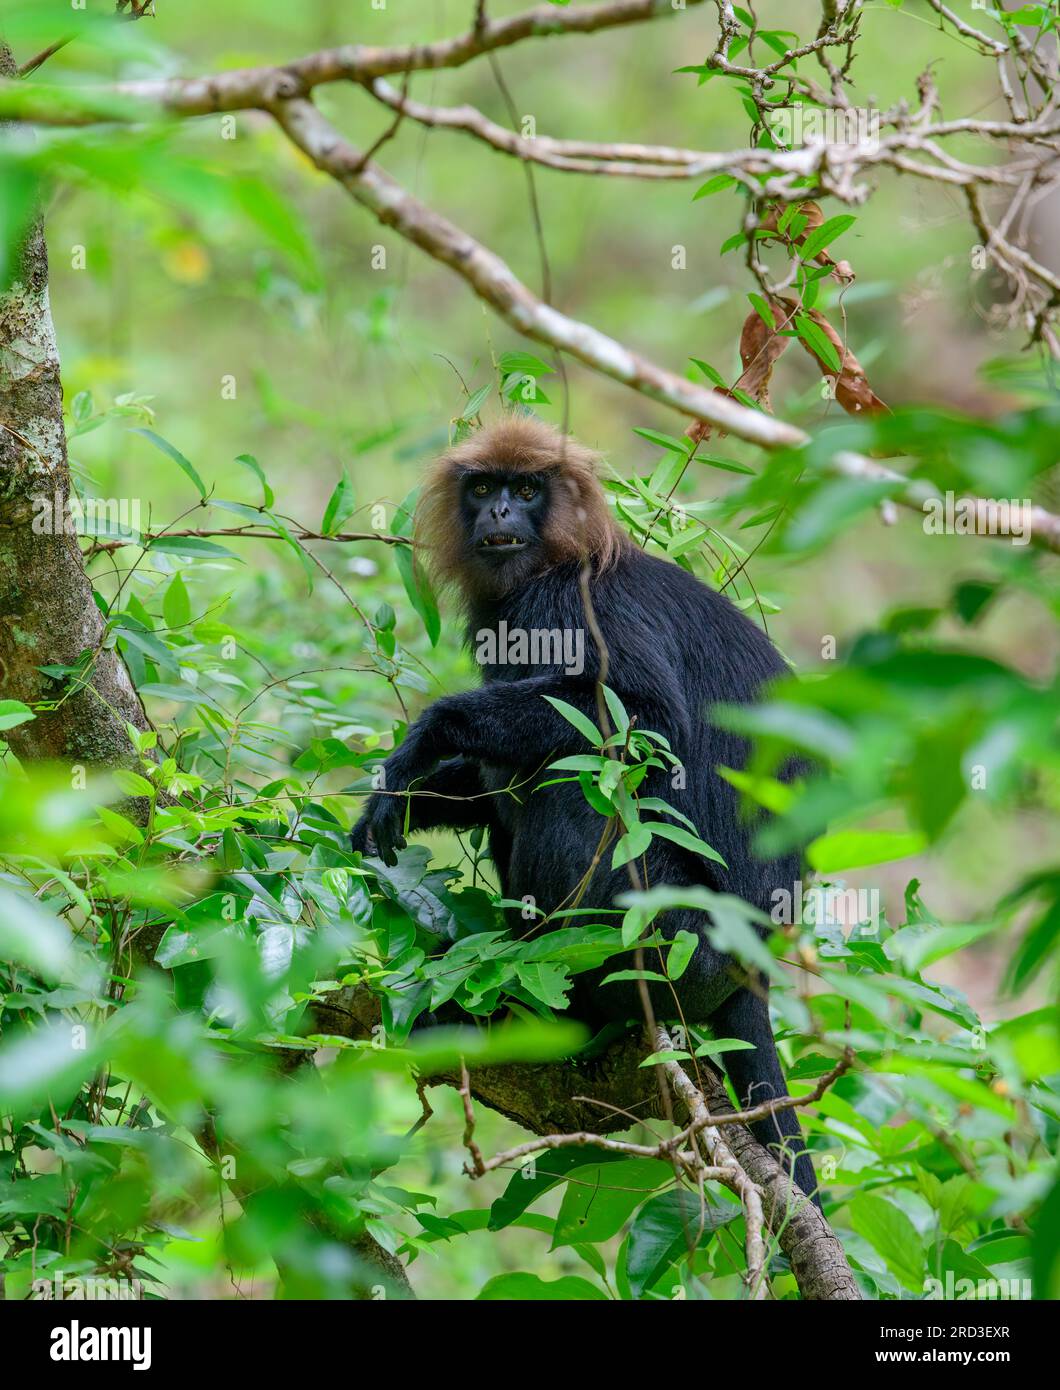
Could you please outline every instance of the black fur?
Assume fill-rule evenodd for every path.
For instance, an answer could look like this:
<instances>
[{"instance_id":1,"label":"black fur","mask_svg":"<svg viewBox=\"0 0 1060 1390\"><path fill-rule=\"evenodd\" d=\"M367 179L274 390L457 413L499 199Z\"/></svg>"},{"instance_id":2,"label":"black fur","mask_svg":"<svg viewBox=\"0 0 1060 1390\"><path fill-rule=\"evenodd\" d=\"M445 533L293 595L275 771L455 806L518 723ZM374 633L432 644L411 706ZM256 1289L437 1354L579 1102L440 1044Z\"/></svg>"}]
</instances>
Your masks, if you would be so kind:
<instances>
[{"instance_id":1,"label":"black fur","mask_svg":"<svg viewBox=\"0 0 1060 1390\"><path fill-rule=\"evenodd\" d=\"M410 828L488 826L491 850L507 898L530 896L546 913L567 900L589 865L604 825L575 782L533 791L538 775L554 758L589 750L584 738L541 697L555 694L597 721L595 686L600 664L583 609L578 565L572 561L531 576L497 599L480 598L469 613L468 639L505 621L509 628L583 630L585 662L581 675L569 676L562 666L484 665L481 689L440 699L421 716L385 767L387 793L418 783L411 799ZM707 712L714 702L751 702L765 682L787 669L767 637L729 602L680 568L627 545L613 568L591 580L591 598L608 653L607 685L616 692L639 728L664 733L685 769L686 786L675 791L669 773L652 773L640 793L660 796L691 819L701 836L723 856L727 869L656 837L645 859L649 884L700 885L739 896L768 913L775 889L791 890L800 868L796 855L766 864L751 855L752 826L739 813L736 792L714 770L719 765L742 768L748 752L744 740L713 725ZM700 933L701 947L676 987L686 1021L710 1024L717 1035L750 1041L755 1049L723 1054L737 1096L747 1105L787 1094L770 1025L764 982L748 979L730 958L715 951L703 937L703 913L674 910L656 923L668 937L682 929ZM572 1013L593 1023L641 1016L635 984L598 985L604 974L632 963L620 957L598 972L577 977ZM383 793L372 797L353 835L354 847L364 850L370 842L387 858L399 843L407 799ZM816 1193L816 1183L794 1111L786 1109L754 1127L758 1139L795 1156L795 1178L807 1193ZM631 886L626 868L611 870L608 850L580 905L610 908ZM662 1020L677 1016L670 986L652 984L653 1006ZM486 795L514 783L522 784L518 795ZM513 929L525 932L527 924L514 913Z\"/></svg>"}]
</instances>

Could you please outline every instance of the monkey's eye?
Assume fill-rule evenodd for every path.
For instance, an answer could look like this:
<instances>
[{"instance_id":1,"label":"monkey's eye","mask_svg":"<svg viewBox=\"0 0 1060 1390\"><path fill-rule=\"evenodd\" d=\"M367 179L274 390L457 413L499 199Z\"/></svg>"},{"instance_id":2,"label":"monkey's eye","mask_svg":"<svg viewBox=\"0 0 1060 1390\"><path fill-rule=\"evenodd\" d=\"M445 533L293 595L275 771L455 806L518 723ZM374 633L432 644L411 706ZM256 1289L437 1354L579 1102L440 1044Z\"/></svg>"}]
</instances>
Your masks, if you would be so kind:
<instances>
[{"instance_id":1,"label":"monkey's eye","mask_svg":"<svg viewBox=\"0 0 1060 1390\"><path fill-rule=\"evenodd\" d=\"M472 494L477 497L484 497L489 493L490 489L488 484L484 482L477 482L471 489Z\"/></svg>"},{"instance_id":2,"label":"monkey's eye","mask_svg":"<svg viewBox=\"0 0 1060 1390\"><path fill-rule=\"evenodd\" d=\"M525 484L517 490L517 496L525 501L529 501L536 495L538 491L537 487L531 484Z\"/></svg>"}]
</instances>

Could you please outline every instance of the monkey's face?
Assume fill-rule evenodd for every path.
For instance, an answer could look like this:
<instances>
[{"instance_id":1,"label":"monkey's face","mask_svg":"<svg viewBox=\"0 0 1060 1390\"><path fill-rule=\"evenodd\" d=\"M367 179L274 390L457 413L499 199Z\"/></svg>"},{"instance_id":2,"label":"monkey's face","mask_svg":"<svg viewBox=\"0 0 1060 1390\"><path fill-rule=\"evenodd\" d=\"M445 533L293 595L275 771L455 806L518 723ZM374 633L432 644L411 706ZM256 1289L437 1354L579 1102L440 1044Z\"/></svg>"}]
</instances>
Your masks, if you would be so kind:
<instances>
[{"instance_id":1,"label":"monkey's face","mask_svg":"<svg viewBox=\"0 0 1060 1390\"><path fill-rule=\"evenodd\" d=\"M549 484L546 477L539 475L474 470L465 474L461 480L461 514L469 557L475 565L505 585L530 572L543 556L543 529L549 506Z\"/></svg>"}]
</instances>

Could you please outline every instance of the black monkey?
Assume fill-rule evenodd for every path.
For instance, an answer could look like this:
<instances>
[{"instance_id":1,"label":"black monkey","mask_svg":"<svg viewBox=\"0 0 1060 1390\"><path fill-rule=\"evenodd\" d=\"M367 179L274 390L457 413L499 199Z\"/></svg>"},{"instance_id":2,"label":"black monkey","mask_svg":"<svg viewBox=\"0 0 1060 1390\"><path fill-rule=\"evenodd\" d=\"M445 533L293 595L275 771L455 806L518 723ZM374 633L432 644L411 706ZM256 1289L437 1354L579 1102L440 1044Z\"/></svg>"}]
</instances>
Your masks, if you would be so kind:
<instances>
[{"instance_id":1,"label":"black monkey","mask_svg":"<svg viewBox=\"0 0 1060 1390\"><path fill-rule=\"evenodd\" d=\"M480 689L439 699L420 716L385 765L385 790L371 796L351 838L355 850L373 849L389 863L400 845L408 798L395 794L412 787L409 829L486 827L504 895L517 900L528 894L545 913L565 904L590 865L603 824L575 782L532 790L550 760L587 749L583 737L542 697L554 694L596 720L597 649L589 629L578 578L587 562L591 566L590 599L608 654L607 682L640 728L665 734L685 770L686 787L675 795L668 774L651 773L640 792L670 800L725 861L726 869L656 836L646 856L651 884L700 885L737 895L768 913L777 888L793 892L798 856L763 863L751 854L752 826L738 814L736 792L714 769L745 765L746 741L711 724L707 712L714 702L751 702L765 682L788 669L766 636L728 601L679 567L643 553L612 523L591 453L536 418L511 415L442 455L426 482L417 511L417 536L440 580L456 584L465 604L469 642L482 632L581 634L584 669L557 648L533 665L486 662ZM766 982L747 979L731 958L714 950L703 936L703 914L683 909L663 914L656 924L668 938L683 928L700 934L700 946L676 988L685 1018L754 1045L723 1056L739 1100L749 1105L787 1094L769 1019ZM572 1013L592 1022L641 1016L633 983L597 984L610 967L577 977ZM805 1192L815 1194L816 1182L794 1110L787 1108L753 1127L759 1140L794 1156L794 1177ZM626 869L612 870L605 854L580 903L607 909L630 887ZM672 987L652 984L653 1005L662 1019L675 1016ZM517 799L500 790L528 779Z\"/></svg>"}]
</instances>

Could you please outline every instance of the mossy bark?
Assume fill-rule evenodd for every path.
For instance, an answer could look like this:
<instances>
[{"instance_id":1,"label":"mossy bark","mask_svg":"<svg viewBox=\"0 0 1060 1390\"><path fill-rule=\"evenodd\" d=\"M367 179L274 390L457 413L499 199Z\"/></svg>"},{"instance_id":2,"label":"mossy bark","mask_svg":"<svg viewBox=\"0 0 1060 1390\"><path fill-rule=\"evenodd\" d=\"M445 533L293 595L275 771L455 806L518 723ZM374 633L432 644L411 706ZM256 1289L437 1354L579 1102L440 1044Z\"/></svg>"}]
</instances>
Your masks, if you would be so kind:
<instances>
[{"instance_id":1,"label":"mossy bark","mask_svg":"<svg viewBox=\"0 0 1060 1390\"><path fill-rule=\"evenodd\" d=\"M93 599L78 540L60 525L54 535L40 525L46 499L52 518L65 519L70 482L62 408L60 366L48 294L48 260L41 219L32 222L0 288L0 698L19 700L31 706L56 705L3 735L20 758L50 758L88 765L109 765L134 761L125 723L146 728L145 714L117 651L103 646L105 622ZM87 676L77 693L66 694L69 684L41 673L41 665L73 666L85 652L92 654ZM0 75L14 75L15 68L10 49L0 41Z\"/></svg>"}]
</instances>

